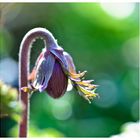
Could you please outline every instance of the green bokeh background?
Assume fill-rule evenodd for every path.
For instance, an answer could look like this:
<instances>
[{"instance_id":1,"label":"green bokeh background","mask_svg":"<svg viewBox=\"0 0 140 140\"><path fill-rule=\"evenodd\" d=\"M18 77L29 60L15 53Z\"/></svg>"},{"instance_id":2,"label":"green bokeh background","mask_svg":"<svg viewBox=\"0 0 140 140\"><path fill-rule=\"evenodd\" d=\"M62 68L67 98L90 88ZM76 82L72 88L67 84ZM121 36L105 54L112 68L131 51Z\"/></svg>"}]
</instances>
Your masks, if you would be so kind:
<instances>
[{"instance_id":1,"label":"green bokeh background","mask_svg":"<svg viewBox=\"0 0 140 140\"><path fill-rule=\"evenodd\" d=\"M118 19L107 14L102 8L99 3L48 3L8 4L1 3L0 6L1 17L0 38L0 51L1 61L7 57L12 59L18 63L18 55L20 43L24 35L31 29L35 27L42 27L46 28L53 33L54 37L58 40L58 44L63 47L65 51L69 52L73 58L77 70L83 71L88 70L86 79L94 79L96 84L100 85L97 91L101 97L93 100L92 104L90 104L86 101L73 90L67 93L61 98L57 100L50 97L45 93L40 93L36 92L31 98L30 113L30 125L29 136L32 137L106 137L120 133L120 129L123 124L127 122L138 121L139 119L138 113L139 93L139 64L138 60L139 56L139 48L138 44L139 36L139 21L138 16L139 5L135 3L135 8L133 12L130 16L123 19ZM15 137L17 134L17 123L9 118L2 118L1 123L2 129L1 136L11 136ZM35 61L43 46L42 40L37 40L33 46L31 58L31 69L34 65ZM18 87L17 79L10 85Z\"/></svg>"}]
</instances>

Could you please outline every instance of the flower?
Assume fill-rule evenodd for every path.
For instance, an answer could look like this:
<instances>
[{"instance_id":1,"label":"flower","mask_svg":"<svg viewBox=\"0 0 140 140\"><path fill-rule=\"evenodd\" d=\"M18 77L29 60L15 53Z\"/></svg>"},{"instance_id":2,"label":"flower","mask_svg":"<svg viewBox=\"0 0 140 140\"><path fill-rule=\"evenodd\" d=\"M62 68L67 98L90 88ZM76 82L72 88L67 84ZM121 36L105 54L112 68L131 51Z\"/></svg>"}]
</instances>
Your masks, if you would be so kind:
<instances>
[{"instance_id":1,"label":"flower","mask_svg":"<svg viewBox=\"0 0 140 140\"><path fill-rule=\"evenodd\" d=\"M29 88L25 87L21 88L26 92L37 90L41 91L39 92L46 91L47 91L48 94L54 98L58 98L62 96L66 92L68 84L68 80L70 80L73 86L79 93L82 96L91 103L91 101L89 101L98 95L99 94L95 93L95 92L97 85L92 84L90 83L94 80L83 80L86 72L87 71L76 73L75 65L74 65L72 57L59 46L54 47L44 48L41 53L37 59L35 66L32 71L28 78L31 84L31 87Z\"/></svg>"}]
</instances>

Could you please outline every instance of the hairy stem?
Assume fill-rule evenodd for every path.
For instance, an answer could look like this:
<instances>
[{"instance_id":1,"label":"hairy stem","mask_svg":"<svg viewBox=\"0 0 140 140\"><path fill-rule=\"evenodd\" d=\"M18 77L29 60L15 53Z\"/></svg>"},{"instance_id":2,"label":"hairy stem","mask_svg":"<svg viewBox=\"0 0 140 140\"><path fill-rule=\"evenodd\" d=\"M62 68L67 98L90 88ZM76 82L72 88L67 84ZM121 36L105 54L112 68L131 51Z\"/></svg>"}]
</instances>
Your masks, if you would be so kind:
<instances>
[{"instance_id":1,"label":"hairy stem","mask_svg":"<svg viewBox=\"0 0 140 140\"><path fill-rule=\"evenodd\" d=\"M30 56L30 52L32 44L35 40L37 38L43 38L46 46L47 43L48 48L51 47L55 48L57 45L57 43L52 34L47 30L43 28L35 28L31 30L24 36L24 37L22 41L20 46L19 59L19 100L20 100L24 103L25 107L23 114L22 120L19 125L19 137L27 137L28 128L29 114L29 102L30 104L29 98L29 94L21 90L21 87L28 87L28 83L29 84L27 79L28 79L29 72Z\"/></svg>"}]
</instances>

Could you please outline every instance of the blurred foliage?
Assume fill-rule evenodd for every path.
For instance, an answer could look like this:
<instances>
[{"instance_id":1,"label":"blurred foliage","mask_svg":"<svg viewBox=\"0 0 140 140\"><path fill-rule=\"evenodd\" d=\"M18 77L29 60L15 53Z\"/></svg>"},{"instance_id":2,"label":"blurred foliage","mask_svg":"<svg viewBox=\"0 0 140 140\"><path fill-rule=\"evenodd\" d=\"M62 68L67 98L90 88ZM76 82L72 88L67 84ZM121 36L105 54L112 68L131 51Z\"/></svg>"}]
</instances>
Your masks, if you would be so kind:
<instances>
[{"instance_id":1,"label":"blurred foliage","mask_svg":"<svg viewBox=\"0 0 140 140\"><path fill-rule=\"evenodd\" d=\"M4 4L4 8L1 8L0 33L0 54L1 58L0 63L0 78L5 82L18 87L18 73L14 74L18 60L18 55L20 43L24 35L31 29L35 27L42 27L46 28L53 33L54 37L58 40L58 44L71 54L74 60L77 70L83 71L84 70L88 70L87 79L94 79L96 84L100 85L97 91L100 95L100 99L95 99L90 105L73 90L67 93L61 98L57 100L53 99L46 94L48 93L40 93L36 92L31 98L30 128L31 136L50 136L47 130L51 130L51 136L58 137L106 137L119 133L122 125L127 122L133 122L139 120L139 59L139 3L129 3L130 8L122 11L120 8L116 13L122 14L134 6L133 12L130 15L123 18L118 18L107 13L99 3L39 3L35 4L31 3L25 4L22 3L18 4L10 4ZM31 69L34 65L35 61L43 46L42 40L38 40L33 44L33 48L31 54ZM1 120L2 124L6 127L3 131L3 136L15 136L14 130L15 124L12 123L12 120ZM115 6L122 7L118 4L114 3ZM55 132L61 133L56 136ZM123 4L127 6L128 4ZM114 13L110 11L111 14Z\"/></svg>"},{"instance_id":2,"label":"blurred foliage","mask_svg":"<svg viewBox=\"0 0 140 140\"><path fill-rule=\"evenodd\" d=\"M8 116L17 121L20 121L21 119L22 112L24 107L22 103L18 101L18 91L16 89L9 86L8 86L1 81L0 82L0 116L1 118L6 117Z\"/></svg>"},{"instance_id":3,"label":"blurred foliage","mask_svg":"<svg viewBox=\"0 0 140 140\"><path fill-rule=\"evenodd\" d=\"M47 129L40 130L35 126L30 125L30 127L28 131L28 137L64 137L64 135L55 129L51 128L47 128ZM11 129L10 134L11 137L17 137L18 135L18 126L17 125Z\"/></svg>"}]
</instances>

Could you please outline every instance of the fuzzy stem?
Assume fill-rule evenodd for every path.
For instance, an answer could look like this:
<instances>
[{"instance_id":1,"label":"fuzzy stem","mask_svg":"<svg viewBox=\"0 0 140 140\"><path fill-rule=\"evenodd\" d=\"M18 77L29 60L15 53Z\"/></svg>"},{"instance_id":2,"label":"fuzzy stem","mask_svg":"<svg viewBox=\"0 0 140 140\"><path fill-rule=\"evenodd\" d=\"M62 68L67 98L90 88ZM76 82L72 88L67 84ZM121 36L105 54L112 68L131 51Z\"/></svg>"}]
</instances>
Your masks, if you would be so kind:
<instances>
[{"instance_id":1,"label":"fuzzy stem","mask_svg":"<svg viewBox=\"0 0 140 140\"><path fill-rule=\"evenodd\" d=\"M51 47L55 48L57 45L57 43L53 36L49 31L44 28L35 28L31 30L24 36L24 37L22 41L20 46L19 59L19 100L20 100L24 103L25 107L23 114L22 120L19 125L19 137L27 137L28 126L29 114L29 102L30 104L29 98L29 94L21 90L21 87L28 87L28 83L29 84L27 79L28 79L29 72L30 56L30 52L32 44L35 40L37 38L43 38L43 39L45 43L45 47L47 43L48 49Z\"/></svg>"}]
</instances>

